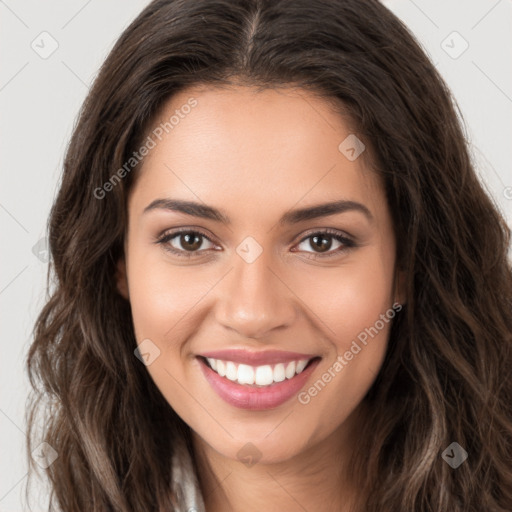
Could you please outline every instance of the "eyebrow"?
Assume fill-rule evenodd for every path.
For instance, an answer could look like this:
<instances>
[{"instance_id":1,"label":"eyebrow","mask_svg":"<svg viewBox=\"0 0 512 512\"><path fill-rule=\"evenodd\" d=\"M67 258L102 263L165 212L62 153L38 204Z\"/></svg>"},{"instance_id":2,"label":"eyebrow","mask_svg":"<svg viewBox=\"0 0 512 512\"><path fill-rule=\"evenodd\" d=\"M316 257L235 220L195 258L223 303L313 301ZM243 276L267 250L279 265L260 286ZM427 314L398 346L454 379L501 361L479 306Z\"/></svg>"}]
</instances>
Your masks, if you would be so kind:
<instances>
[{"instance_id":1,"label":"eyebrow","mask_svg":"<svg viewBox=\"0 0 512 512\"><path fill-rule=\"evenodd\" d=\"M361 203L348 200L338 200L303 208L290 210L284 214L278 222L279 225L293 224L326 216L352 211L361 212L371 223L373 220L373 216L368 208ZM217 221L227 225L231 225L231 220L225 213L218 209L207 205L196 202L167 198L153 200L144 210L143 214L151 211L160 209L178 212L201 218Z\"/></svg>"}]
</instances>

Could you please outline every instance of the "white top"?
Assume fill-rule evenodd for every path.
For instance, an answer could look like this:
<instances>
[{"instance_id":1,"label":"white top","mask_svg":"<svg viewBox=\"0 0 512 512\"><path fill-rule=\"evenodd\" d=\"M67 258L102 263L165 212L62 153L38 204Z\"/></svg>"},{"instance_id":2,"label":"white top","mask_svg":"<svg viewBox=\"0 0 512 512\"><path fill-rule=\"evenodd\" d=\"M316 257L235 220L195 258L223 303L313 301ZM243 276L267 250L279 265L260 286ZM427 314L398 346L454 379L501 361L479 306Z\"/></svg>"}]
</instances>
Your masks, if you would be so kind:
<instances>
[{"instance_id":1,"label":"white top","mask_svg":"<svg viewBox=\"0 0 512 512\"><path fill-rule=\"evenodd\" d=\"M177 497L178 503L178 508L176 512L205 512L205 507L198 481L195 473L191 456L184 441L176 442L175 452L172 459L173 489Z\"/></svg>"}]
</instances>

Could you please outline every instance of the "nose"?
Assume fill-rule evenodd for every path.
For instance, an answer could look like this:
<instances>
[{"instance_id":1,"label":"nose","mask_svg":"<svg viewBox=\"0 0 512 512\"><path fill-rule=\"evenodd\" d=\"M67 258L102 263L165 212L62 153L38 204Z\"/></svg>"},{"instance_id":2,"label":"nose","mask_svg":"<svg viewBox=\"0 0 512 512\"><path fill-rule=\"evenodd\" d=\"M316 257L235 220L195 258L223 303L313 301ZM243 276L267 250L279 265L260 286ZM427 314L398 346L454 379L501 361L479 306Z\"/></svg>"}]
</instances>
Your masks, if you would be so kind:
<instances>
[{"instance_id":1,"label":"nose","mask_svg":"<svg viewBox=\"0 0 512 512\"><path fill-rule=\"evenodd\" d=\"M255 261L249 264L236 254L234 256L234 268L226 277L226 281L221 290L221 295L216 306L216 321L227 329L235 331L242 337L259 339L267 337L275 330L287 328L293 324L297 311L293 294L279 274L270 267L264 251Z\"/></svg>"}]
</instances>

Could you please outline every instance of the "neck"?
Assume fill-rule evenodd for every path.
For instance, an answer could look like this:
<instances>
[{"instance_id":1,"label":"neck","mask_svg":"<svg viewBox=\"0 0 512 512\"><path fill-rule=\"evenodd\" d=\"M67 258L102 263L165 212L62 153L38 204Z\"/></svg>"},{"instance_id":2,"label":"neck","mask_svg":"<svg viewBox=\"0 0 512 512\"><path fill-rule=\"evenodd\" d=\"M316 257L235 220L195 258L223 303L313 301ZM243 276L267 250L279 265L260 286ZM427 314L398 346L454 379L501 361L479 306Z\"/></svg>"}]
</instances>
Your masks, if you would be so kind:
<instances>
[{"instance_id":1,"label":"neck","mask_svg":"<svg viewBox=\"0 0 512 512\"><path fill-rule=\"evenodd\" d=\"M357 443L357 427L359 423L360 414L355 412L335 431L319 443L305 448L299 453L285 460L272 463L259 462L252 466L248 466L239 461L226 457L214 450L195 433L193 433L193 446L199 472L199 481L207 512L260 512L264 510L270 512L286 510L293 511L352 512L354 503L356 486L347 471L347 464L353 448Z\"/></svg>"}]
</instances>

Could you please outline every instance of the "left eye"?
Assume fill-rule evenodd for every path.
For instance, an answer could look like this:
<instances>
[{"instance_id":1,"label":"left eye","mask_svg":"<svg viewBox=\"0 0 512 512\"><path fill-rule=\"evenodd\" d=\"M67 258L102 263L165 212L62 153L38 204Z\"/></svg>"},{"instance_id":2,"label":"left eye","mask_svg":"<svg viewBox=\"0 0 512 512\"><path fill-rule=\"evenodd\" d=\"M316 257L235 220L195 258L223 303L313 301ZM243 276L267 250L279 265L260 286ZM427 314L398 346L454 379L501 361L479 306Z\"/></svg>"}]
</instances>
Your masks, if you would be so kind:
<instances>
[{"instance_id":1,"label":"left eye","mask_svg":"<svg viewBox=\"0 0 512 512\"><path fill-rule=\"evenodd\" d=\"M304 238L298 245L299 250L304 250L308 252L306 248L300 249L300 246L304 244L308 244L308 247L314 249L312 252L319 254L330 252L335 252L339 251L340 247L343 248L348 247L353 245L349 239L341 235L327 232L320 232L311 234ZM333 240L339 244L338 247L331 251L333 244Z\"/></svg>"}]
</instances>

